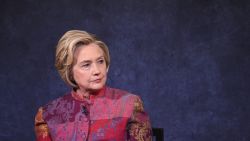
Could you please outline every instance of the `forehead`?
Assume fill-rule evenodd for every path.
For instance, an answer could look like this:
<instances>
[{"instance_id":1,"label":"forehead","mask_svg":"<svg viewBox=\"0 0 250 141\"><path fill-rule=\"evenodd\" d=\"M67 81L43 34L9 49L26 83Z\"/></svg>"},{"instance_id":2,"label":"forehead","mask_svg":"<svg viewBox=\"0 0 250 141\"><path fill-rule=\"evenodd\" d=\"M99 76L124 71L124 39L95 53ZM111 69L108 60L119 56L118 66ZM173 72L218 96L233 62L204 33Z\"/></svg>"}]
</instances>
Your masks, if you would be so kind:
<instances>
[{"instance_id":1,"label":"forehead","mask_svg":"<svg viewBox=\"0 0 250 141\"><path fill-rule=\"evenodd\" d=\"M74 56L77 61L77 62L87 60L93 60L98 58L104 56L104 53L102 49L97 45L93 43L92 43L88 45L83 45L77 48L76 49L74 55Z\"/></svg>"}]
</instances>

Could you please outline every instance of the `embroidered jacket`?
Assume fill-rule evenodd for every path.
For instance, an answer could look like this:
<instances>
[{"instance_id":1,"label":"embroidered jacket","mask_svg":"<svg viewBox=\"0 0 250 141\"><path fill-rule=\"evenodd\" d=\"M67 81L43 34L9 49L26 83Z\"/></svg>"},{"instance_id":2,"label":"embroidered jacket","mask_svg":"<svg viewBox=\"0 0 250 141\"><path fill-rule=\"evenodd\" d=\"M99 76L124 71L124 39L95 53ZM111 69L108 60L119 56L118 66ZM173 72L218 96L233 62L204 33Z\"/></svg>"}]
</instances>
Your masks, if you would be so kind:
<instances>
[{"instance_id":1,"label":"embroidered jacket","mask_svg":"<svg viewBox=\"0 0 250 141\"><path fill-rule=\"evenodd\" d=\"M101 94L95 95L91 95L89 99L82 99L73 91L69 94L61 97L51 102L43 107L39 108L38 112L35 118L35 129L37 141L107 141L152 141L152 133L149 118L144 111L143 106L141 99L137 96L121 90L106 87L102 89Z\"/></svg>"}]
</instances>

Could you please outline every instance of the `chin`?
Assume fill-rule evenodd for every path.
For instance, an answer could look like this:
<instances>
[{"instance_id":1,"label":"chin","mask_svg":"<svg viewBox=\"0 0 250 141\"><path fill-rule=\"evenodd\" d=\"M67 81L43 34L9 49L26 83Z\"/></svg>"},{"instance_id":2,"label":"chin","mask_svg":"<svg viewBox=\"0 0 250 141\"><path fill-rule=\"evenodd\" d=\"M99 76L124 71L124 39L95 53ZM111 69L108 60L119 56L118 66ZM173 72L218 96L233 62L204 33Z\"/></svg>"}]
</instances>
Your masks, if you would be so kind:
<instances>
[{"instance_id":1,"label":"chin","mask_svg":"<svg viewBox=\"0 0 250 141\"><path fill-rule=\"evenodd\" d=\"M102 84L103 85L99 84L101 85L92 86L90 89L94 91L97 91L103 88L105 86Z\"/></svg>"}]
</instances>

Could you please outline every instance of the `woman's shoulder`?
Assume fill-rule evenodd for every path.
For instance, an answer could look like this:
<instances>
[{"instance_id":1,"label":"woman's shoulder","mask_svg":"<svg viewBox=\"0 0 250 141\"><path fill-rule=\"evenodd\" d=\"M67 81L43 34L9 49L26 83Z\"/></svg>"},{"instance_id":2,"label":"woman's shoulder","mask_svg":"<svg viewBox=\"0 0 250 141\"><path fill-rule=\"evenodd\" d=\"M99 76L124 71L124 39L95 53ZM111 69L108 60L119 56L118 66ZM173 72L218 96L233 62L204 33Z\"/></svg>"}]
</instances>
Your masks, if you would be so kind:
<instances>
[{"instance_id":1,"label":"woman's shoulder","mask_svg":"<svg viewBox=\"0 0 250 141\"><path fill-rule=\"evenodd\" d=\"M120 98L125 99L132 99L130 100L134 99L138 99L139 97L139 99L141 98L137 95L128 91L116 88L106 87L106 92L105 92L107 97L114 99L122 99Z\"/></svg>"},{"instance_id":2,"label":"woman's shoulder","mask_svg":"<svg viewBox=\"0 0 250 141\"><path fill-rule=\"evenodd\" d=\"M48 109L46 108L57 106L62 104L66 104L71 98L71 97L70 93L66 93L68 94L64 94L64 95L54 99L50 101L46 104L43 106L42 105L43 109Z\"/></svg>"}]
</instances>

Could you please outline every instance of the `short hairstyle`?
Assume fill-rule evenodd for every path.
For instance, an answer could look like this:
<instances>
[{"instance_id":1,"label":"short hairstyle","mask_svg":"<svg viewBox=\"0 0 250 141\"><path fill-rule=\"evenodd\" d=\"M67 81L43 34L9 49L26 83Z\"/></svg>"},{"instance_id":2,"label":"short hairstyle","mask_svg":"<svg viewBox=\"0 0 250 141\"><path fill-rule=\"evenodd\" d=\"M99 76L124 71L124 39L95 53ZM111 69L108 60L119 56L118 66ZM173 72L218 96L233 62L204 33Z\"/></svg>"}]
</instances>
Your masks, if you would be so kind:
<instances>
[{"instance_id":1,"label":"short hairstyle","mask_svg":"<svg viewBox=\"0 0 250 141\"><path fill-rule=\"evenodd\" d=\"M72 69L75 62L74 55L75 49L83 45L88 45L92 43L96 44L97 45L102 49L104 53L104 57L106 64L108 68L110 64L110 60L109 51L107 45L103 42L99 40L96 36L85 31L77 30L70 30L65 33L58 42L56 49L56 53L55 66L59 73L61 77L67 84L71 86L75 89L79 87L78 86L75 81L73 76Z\"/></svg>"}]
</instances>

